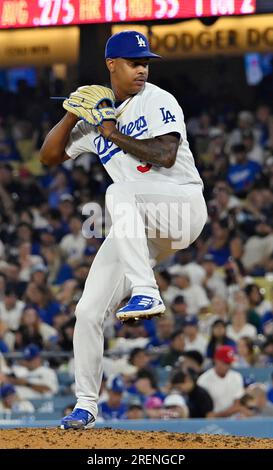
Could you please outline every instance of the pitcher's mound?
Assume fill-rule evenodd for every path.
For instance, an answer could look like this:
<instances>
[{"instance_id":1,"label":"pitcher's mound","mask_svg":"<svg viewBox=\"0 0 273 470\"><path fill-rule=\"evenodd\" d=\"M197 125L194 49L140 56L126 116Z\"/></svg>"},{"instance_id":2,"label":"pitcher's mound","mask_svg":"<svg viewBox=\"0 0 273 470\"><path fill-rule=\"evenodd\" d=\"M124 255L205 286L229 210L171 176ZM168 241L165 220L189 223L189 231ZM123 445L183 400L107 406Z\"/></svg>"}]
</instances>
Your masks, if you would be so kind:
<instances>
[{"instance_id":1,"label":"pitcher's mound","mask_svg":"<svg viewBox=\"0 0 273 470\"><path fill-rule=\"evenodd\" d=\"M5 449L147 449L258 449L273 449L273 439L258 439L247 437L240 437L216 435L187 434L164 432L149 432L106 429L76 430L70 430L66 431L58 429L42 428L17 428L19 429L0 430L0 448Z\"/></svg>"}]
</instances>

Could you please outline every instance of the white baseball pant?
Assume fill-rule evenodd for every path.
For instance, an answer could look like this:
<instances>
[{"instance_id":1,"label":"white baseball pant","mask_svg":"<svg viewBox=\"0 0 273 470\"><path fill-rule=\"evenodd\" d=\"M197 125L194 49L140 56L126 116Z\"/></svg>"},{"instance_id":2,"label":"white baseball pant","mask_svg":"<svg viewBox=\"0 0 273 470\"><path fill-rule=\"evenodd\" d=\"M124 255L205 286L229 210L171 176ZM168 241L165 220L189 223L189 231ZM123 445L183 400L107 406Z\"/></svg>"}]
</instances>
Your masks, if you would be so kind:
<instances>
[{"instance_id":1,"label":"white baseball pant","mask_svg":"<svg viewBox=\"0 0 273 470\"><path fill-rule=\"evenodd\" d=\"M86 409L97 417L97 404L102 376L103 340L103 328L104 320L109 312L114 312L125 297L133 295L142 294L160 298L152 267L154 260L161 261L169 256L179 249L188 247L200 234L206 221L207 215L206 205L203 197L201 185L197 184L180 185L172 183L134 181L130 182L118 182L110 185L106 193L106 205L111 216L112 226L109 234L100 248L93 262L86 281L84 290L75 312L77 319L74 334L75 375L77 403L76 407ZM153 204L159 204L160 213L150 213L149 223L144 216L145 206ZM178 214L179 222L182 226L179 232L180 238L182 232L182 242L173 247L173 241L177 239L177 218L174 213ZM147 227L160 229L160 233L156 233L156 238L147 238ZM121 230L124 225L130 230L120 237ZM165 209L173 208L171 218ZM134 223L137 233L132 229Z\"/></svg>"}]
</instances>

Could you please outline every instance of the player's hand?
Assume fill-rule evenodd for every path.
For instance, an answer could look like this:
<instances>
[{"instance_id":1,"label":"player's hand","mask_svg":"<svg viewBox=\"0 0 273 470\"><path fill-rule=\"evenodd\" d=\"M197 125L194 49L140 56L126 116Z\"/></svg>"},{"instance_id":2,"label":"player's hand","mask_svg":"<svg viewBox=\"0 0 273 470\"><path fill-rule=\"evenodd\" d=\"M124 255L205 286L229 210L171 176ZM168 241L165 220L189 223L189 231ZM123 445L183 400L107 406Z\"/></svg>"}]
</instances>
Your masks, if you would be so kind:
<instances>
[{"instance_id":1,"label":"player's hand","mask_svg":"<svg viewBox=\"0 0 273 470\"><path fill-rule=\"evenodd\" d=\"M110 121L103 121L103 123L99 126L98 127L99 132L107 139L117 130L115 123L116 122Z\"/></svg>"}]
</instances>

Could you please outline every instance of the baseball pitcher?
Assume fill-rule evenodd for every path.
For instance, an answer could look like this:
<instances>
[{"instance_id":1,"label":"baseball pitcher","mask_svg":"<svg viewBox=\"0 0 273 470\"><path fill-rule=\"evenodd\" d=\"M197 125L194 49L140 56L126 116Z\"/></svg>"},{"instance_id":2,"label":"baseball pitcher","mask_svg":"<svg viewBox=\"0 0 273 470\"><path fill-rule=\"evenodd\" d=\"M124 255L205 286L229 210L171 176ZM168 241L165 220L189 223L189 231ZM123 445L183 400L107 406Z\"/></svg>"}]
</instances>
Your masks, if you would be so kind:
<instances>
[{"instance_id":1,"label":"baseball pitcher","mask_svg":"<svg viewBox=\"0 0 273 470\"><path fill-rule=\"evenodd\" d=\"M125 297L129 297L130 301L116 312L116 317L122 321L143 319L162 314L165 310L152 269L156 263L165 259L179 249L187 248L201 233L207 217L206 205L203 196L203 184L194 163L193 157L188 145L182 109L172 95L157 86L147 82L150 59L160 57L151 52L146 36L134 31L126 31L111 36L106 44L105 55L107 67L110 73L111 89L97 85L80 87L64 101L63 106L67 112L63 119L53 128L47 136L41 150L41 161L48 166L59 164L68 159L75 159L84 152L96 153L113 181L106 193L106 205L110 215L112 224L110 232L99 250L91 267L82 296L76 308L76 323L74 335L75 372L77 404L73 412L62 420L61 427L78 429L93 427L97 414L97 403L102 375L103 341L103 325L106 315L115 311ZM121 209L127 208L125 229L121 231Z\"/></svg>"}]
</instances>

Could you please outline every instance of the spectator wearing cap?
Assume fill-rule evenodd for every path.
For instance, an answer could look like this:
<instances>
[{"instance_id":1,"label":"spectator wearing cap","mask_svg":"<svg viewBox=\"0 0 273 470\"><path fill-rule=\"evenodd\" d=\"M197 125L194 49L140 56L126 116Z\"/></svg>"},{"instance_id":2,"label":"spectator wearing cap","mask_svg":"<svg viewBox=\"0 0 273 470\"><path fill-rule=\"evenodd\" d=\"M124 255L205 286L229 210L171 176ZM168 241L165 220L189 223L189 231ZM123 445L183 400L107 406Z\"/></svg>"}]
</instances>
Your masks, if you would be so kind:
<instances>
[{"instance_id":1,"label":"spectator wearing cap","mask_svg":"<svg viewBox=\"0 0 273 470\"><path fill-rule=\"evenodd\" d=\"M83 253L83 261L90 264L91 265L95 257L98 250L95 246L86 246L86 247Z\"/></svg>"},{"instance_id":2,"label":"spectator wearing cap","mask_svg":"<svg viewBox=\"0 0 273 470\"><path fill-rule=\"evenodd\" d=\"M214 366L205 372L198 378L197 383L200 386L206 389L213 401L213 411L206 415L209 417L227 417L231 416L239 410L240 406L239 400L243 396L244 392L243 379L240 373L231 369L231 366L235 359L234 350L231 346L219 346L214 355Z\"/></svg>"},{"instance_id":3,"label":"spectator wearing cap","mask_svg":"<svg viewBox=\"0 0 273 470\"><path fill-rule=\"evenodd\" d=\"M184 351L196 350L202 354L202 356L205 355L207 347L207 341L199 331L198 322L198 318L189 316L185 318L183 330L184 335L185 339L185 346Z\"/></svg>"},{"instance_id":4,"label":"spectator wearing cap","mask_svg":"<svg viewBox=\"0 0 273 470\"><path fill-rule=\"evenodd\" d=\"M186 401L187 405L189 409L189 418L205 418L213 409L213 402L211 397L207 391L202 387L197 384L197 375L192 372L188 371L177 371L173 376L171 380L171 388L176 391L182 394Z\"/></svg>"},{"instance_id":5,"label":"spectator wearing cap","mask_svg":"<svg viewBox=\"0 0 273 470\"><path fill-rule=\"evenodd\" d=\"M253 161L262 166L264 163L264 153L263 149L259 143L255 141L254 132L250 129L244 129L241 134L241 138L242 142L246 149L247 155L247 157L249 161Z\"/></svg>"},{"instance_id":6,"label":"spectator wearing cap","mask_svg":"<svg viewBox=\"0 0 273 470\"><path fill-rule=\"evenodd\" d=\"M48 248L54 247L57 242L56 237L56 235L53 227L49 225L45 227L44 227L39 231L40 247L41 254L44 247L50 247Z\"/></svg>"},{"instance_id":7,"label":"spectator wearing cap","mask_svg":"<svg viewBox=\"0 0 273 470\"><path fill-rule=\"evenodd\" d=\"M0 406L0 413L10 412L13 413L34 413L35 409L31 402L28 400L23 400L18 397L16 390L14 386L8 383L3 383L5 384L0 385L0 399L1 397Z\"/></svg>"},{"instance_id":8,"label":"spectator wearing cap","mask_svg":"<svg viewBox=\"0 0 273 470\"><path fill-rule=\"evenodd\" d=\"M247 155L247 150L244 144L237 144L232 147L232 152L234 159L234 163L229 166L227 176L229 184L235 193L239 197L244 197L250 189L251 189L261 173L261 166L257 163L253 161L248 160Z\"/></svg>"},{"instance_id":9,"label":"spectator wearing cap","mask_svg":"<svg viewBox=\"0 0 273 470\"><path fill-rule=\"evenodd\" d=\"M43 264L37 264L32 267L31 272L30 278L30 282L34 282L35 284L39 286L45 286L43 285L47 284L47 278L48 272L47 267Z\"/></svg>"},{"instance_id":10,"label":"spectator wearing cap","mask_svg":"<svg viewBox=\"0 0 273 470\"><path fill-rule=\"evenodd\" d=\"M65 255L68 261L72 265L77 261L81 260L86 247L86 241L82 234L82 218L78 215L73 215L69 221L69 225L70 233L63 237L60 243L60 247L62 251Z\"/></svg>"},{"instance_id":11,"label":"spectator wearing cap","mask_svg":"<svg viewBox=\"0 0 273 470\"><path fill-rule=\"evenodd\" d=\"M175 366L176 363L183 353L185 349L185 339L182 328L173 332L170 338L170 342L169 347L166 353L161 355L160 361L160 365L164 367L167 366Z\"/></svg>"},{"instance_id":12,"label":"spectator wearing cap","mask_svg":"<svg viewBox=\"0 0 273 470\"><path fill-rule=\"evenodd\" d=\"M10 330L15 331L17 330L19 326L23 308L24 308L25 304L23 301L19 300L16 290L12 287L7 286L5 291L4 298L0 303L0 320L4 322Z\"/></svg>"},{"instance_id":13,"label":"spectator wearing cap","mask_svg":"<svg viewBox=\"0 0 273 470\"><path fill-rule=\"evenodd\" d=\"M164 409L162 413L162 418L165 419L184 419L189 417L189 410L186 404L186 402L182 395L175 393L173 393L169 395L164 399Z\"/></svg>"},{"instance_id":14,"label":"spectator wearing cap","mask_svg":"<svg viewBox=\"0 0 273 470\"><path fill-rule=\"evenodd\" d=\"M160 397L154 396L150 396L145 400L144 404L144 408L147 418L152 419L160 419L162 414L163 402L163 401Z\"/></svg>"},{"instance_id":15,"label":"spectator wearing cap","mask_svg":"<svg viewBox=\"0 0 273 470\"><path fill-rule=\"evenodd\" d=\"M218 319L216 320L215 320L211 327L211 335L208 343L207 350L207 356L210 360L214 357L216 349L221 346L231 346L235 349L236 345L235 341L228 337L226 324L223 320L219 319Z\"/></svg>"},{"instance_id":16,"label":"spectator wearing cap","mask_svg":"<svg viewBox=\"0 0 273 470\"><path fill-rule=\"evenodd\" d=\"M105 420L112 420L125 419L127 412L127 407L123 400L125 389L124 383L121 376L110 376L106 384L108 398L106 401L102 401L99 406L99 415Z\"/></svg>"},{"instance_id":17,"label":"spectator wearing cap","mask_svg":"<svg viewBox=\"0 0 273 470\"><path fill-rule=\"evenodd\" d=\"M58 392L58 380L55 371L42 363L41 352L40 348L34 344L30 344L24 349L23 354L22 365L16 365L12 367L12 375L7 376L7 380L15 386L18 396L22 399L30 399L47 397L51 397Z\"/></svg>"},{"instance_id":18,"label":"spectator wearing cap","mask_svg":"<svg viewBox=\"0 0 273 470\"><path fill-rule=\"evenodd\" d=\"M74 199L72 195L68 193L65 193L61 195L60 198L60 203L65 202L71 202L72 204L74 203Z\"/></svg>"}]
</instances>

